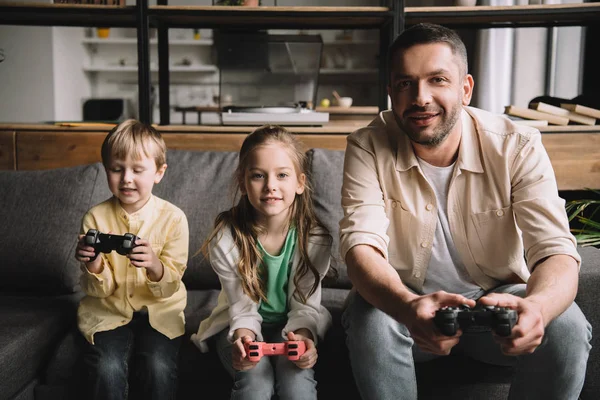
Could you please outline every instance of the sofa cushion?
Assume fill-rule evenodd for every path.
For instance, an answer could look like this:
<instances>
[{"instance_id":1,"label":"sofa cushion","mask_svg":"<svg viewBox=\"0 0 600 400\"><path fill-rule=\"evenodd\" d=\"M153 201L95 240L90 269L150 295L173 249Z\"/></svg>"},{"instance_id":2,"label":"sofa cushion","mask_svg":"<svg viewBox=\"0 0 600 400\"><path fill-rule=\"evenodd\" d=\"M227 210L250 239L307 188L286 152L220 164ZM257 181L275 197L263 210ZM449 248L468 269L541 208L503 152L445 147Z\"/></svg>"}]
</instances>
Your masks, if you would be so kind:
<instances>
[{"instance_id":1,"label":"sofa cushion","mask_svg":"<svg viewBox=\"0 0 600 400\"><path fill-rule=\"evenodd\" d=\"M184 282L188 289L219 289L220 285L217 277L210 265L201 254L195 255L211 231L215 219L219 212L229 209L234 205L234 196L233 173L237 165L238 155L234 152L190 151L175 150L169 150L167 156L168 167L162 181L154 187L154 194L174 204L182 209L187 216L190 230L190 242L188 268L184 276Z\"/></svg>"},{"instance_id":2,"label":"sofa cushion","mask_svg":"<svg viewBox=\"0 0 600 400\"><path fill-rule=\"evenodd\" d=\"M593 247L579 247L578 250L582 258L581 268L580 272L578 293L575 301L586 317L592 328L592 338L591 343L592 347L590 351L586 374L586 379L584 387L580 396L582 400L597 399L600 392L600 339L598 333L600 330L600 314L598 311L598 292L600 288L600 250Z\"/></svg>"},{"instance_id":3,"label":"sofa cushion","mask_svg":"<svg viewBox=\"0 0 600 400\"><path fill-rule=\"evenodd\" d=\"M67 331L74 326L76 322L75 313L77 301L74 295L54 297L47 296L39 297L0 296L0 318L3 322L0 326L0 392L4 398L11 398L31 381L36 378L49 359L55 348Z\"/></svg>"},{"instance_id":4,"label":"sofa cushion","mask_svg":"<svg viewBox=\"0 0 600 400\"><path fill-rule=\"evenodd\" d=\"M94 191L98 177L103 177L104 173L99 164L42 171L0 171L0 222L0 258L1 266L0 291L64 294L74 292L77 285L80 271L74 253L82 217L94 201Z\"/></svg>"},{"instance_id":5,"label":"sofa cushion","mask_svg":"<svg viewBox=\"0 0 600 400\"><path fill-rule=\"evenodd\" d=\"M348 278L345 264L339 254L339 222L343 216L343 212L341 206L341 190L343 174L344 151L329 150L323 149L313 149L308 152L310 163L310 178L313 188L313 199L316 213L318 217L329 231L333 239L333 243L332 254L334 257L332 264L337 270L339 277L335 280L326 279L323 284L324 287L350 288L351 284Z\"/></svg>"}]
</instances>

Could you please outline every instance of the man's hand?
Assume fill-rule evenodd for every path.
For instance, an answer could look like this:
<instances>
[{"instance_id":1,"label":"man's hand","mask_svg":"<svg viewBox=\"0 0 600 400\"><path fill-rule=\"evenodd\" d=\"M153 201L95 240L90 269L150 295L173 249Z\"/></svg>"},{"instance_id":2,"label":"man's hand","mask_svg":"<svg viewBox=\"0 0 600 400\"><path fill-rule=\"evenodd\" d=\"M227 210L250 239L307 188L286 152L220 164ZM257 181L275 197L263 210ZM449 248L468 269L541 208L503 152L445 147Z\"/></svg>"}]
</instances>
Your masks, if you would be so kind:
<instances>
[{"instance_id":1,"label":"man's hand","mask_svg":"<svg viewBox=\"0 0 600 400\"><path fill-rule=\"evenodd\" d=\"M237 329L234 334L234 338L236 338L232 344L232 366L235 370L242 371L248 370L254 368L257 363L249 360L246 353L244 344L252 342L255 340L255 336L251 330L245 329Z\"/></svg>"},{"instance_id":2,"label":"man's hand","mask_svg":"<svg viewBox=\"0 0 600 400\"><path fill-rule=\"evenodd\" d=\"M93 246L87 245L85 242L85 235L79 235L77 244L76 248L75 257L78 261L84 263L89 272L97 274L101 273L103 269L102 264L102 259L100 255L97 256L95 260L91 261L89 260L95 255L95 251Z\"/></svg>"},{"instance_id":3,"label":"man's hand","mask_svg":"<svg viewBox=\"0 0 600 400\"><path fill-rule=\"evenodd\" d=\"M318 358L317 350L313 340L312 335L308 329L299 329L295 332L288 332L288 340L293 341L304 341L306 349L304 354L297 360L293 361L299 368L303 369L307 369L311 368L315 365Z\"/></svg>"},{"instance_id":4,"label":"man's hand","mask_svg":"<svg viewBox=\"0 0 600 400\"><path fill-rule=\"evenodd\" d=\"M164 272L164 268L162 263L158 257L154 252L148 240L138 238L136 241L136 245L127 256L130 260L131 264L138 268L146 268L148 277L152 281L159 281L162 277Z\"/></svg>"},{"instance_id":5,"label":"man's hand","mask_svg":"<svg viewBox=\"0 0 600 400\"><path fill-rule=\"evenodd\" d=\"M438 355L448 355L453 347L457 344L462 333L459 328L455 336L447 336L442 334L435 326L433 319L437 310L447 306L457 306L466 305L470 307L475 307L475 301L458 294L451 294L444 291L439 291L434 293L417 297L407 304L410 310L405 321L399 321L406 325L415 343L421 350Z\"/></svg>"},{"instance_id":6,"label":"man's hand","mask_svg":"<svg viewBox=\"0 0 600 400\"><path fill-rule=\"evenodd\" d=\"M492 293L479 299L479 303L483 305L504 307L516 310L518 314L518 319L517 324L513 327L511 337L502 337L495 335L495 340L500 344L503 353L509 355L520 355L533 353L541 343L544 336L545 328L546 324L542 312L542 307L533 301L510 294L504 293Z\"/></svg>"}]
</instances>

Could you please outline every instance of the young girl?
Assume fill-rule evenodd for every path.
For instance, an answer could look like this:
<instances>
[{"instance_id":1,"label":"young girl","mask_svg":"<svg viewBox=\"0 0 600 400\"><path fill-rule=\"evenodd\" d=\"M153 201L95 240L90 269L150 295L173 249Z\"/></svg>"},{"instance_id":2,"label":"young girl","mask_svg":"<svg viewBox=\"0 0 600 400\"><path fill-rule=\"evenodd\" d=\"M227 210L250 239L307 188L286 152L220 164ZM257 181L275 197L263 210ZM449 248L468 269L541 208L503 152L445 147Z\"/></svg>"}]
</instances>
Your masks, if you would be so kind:
<instances>
[{"instance_id":1,"label":"young girl","mask_svg":"<svg viewBox=\"0 0 600 400\"><path fill-rule=\"evenodd\" d=\"M332 239L314 213L306 172L307 166L306 156L296 138L280 126L263 126L248 135L241 148L235 177L241 197L237 205L217 216L213 231L201 248L219 277L222 288L217 305L209 317L200 324L198 333L192 336L194 343L203 351L207 351L206 339L214 337L217 350L222 363L234 379L231 399L269 399L276 392L281 399L317 399L313 367L317 360L316 340L323 337L331 322L331 315L321 304L321 281L329 269ZM279 343L288 340L305 341L306 352L296 361L291 361L285 356L262 357L257 363L249 360L244 344L253 341Z\"/></svg>"}]
</instances>

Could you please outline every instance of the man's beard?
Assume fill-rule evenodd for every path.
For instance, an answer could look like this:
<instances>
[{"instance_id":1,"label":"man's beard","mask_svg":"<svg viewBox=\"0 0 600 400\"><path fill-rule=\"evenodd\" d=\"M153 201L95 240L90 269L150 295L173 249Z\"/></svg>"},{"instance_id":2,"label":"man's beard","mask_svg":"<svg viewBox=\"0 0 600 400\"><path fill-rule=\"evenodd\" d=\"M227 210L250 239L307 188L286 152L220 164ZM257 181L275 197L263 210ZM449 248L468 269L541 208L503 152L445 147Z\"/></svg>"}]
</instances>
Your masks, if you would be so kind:
<instances>
[{"instance_id":1,"label":"man's beard","mask_svg":"<svg viewBox=\"0 0 600 400\"><path fill-rule=\"evenodd\" d=\"M450 114L442 113L438 115L443 119L440 124L433 128L433 136L426 136L422 135L420 130L412 130L408 124L405 124L403 119L399 118L392 106L392 108L395 119L398 125L407 135L412 142L428 147L436 147L442 143L448 136L460 117L461 107L458 105L451 109ZM415 112L431 112L432 110L425 107L413 107L405 111L404 115Z\"/></svg>"}]
</instances>

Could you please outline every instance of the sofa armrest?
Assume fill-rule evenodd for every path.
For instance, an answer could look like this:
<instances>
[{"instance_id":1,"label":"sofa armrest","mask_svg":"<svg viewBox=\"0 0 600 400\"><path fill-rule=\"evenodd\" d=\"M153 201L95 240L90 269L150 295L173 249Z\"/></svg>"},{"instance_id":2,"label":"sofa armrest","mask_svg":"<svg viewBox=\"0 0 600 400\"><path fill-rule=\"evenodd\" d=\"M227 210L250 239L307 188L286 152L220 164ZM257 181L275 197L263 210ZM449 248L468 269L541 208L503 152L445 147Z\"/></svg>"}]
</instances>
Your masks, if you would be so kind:
<instances>
[{"instance_id":1,"label":"sofa armrest","mask_svg":"<svg viewBox=\"0 0 600 400\"><path fill-rule=\"evenodd\" d=\"M578 247L582 260L579 282L579 287L576 302L592 326L592 348L589 355L585 386L581 395L581 400L593 399L597 399L600 392L600 340L598 337L600 334L600 311L598 297L600 290L600 249L592 247Z\"/></svg>"}]
</instances>

